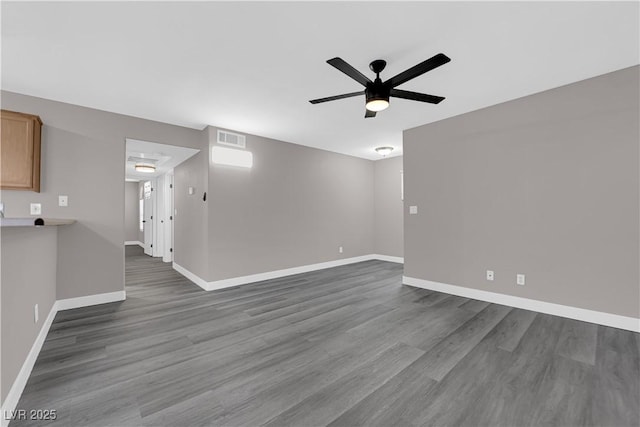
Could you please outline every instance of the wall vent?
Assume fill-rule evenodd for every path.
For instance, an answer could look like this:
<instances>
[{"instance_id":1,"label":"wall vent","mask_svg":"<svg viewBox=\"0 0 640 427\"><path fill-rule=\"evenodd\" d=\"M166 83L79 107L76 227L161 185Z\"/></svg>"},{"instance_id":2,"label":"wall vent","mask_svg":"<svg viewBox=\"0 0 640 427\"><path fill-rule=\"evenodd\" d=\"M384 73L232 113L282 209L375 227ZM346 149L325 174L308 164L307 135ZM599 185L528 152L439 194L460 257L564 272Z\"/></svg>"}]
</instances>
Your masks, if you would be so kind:
<instances>
[{"instance_id":1,"label":"wall vent","mask_svg":"<svg viewBox=\"0 0 640 427\"><path fill-rule=\"evenodd\" d=\"M246 148L246 136L238 134L220 130L217 130L217 142L220 144L231 146L238 148Z\"/></svg>"}]
</instances>

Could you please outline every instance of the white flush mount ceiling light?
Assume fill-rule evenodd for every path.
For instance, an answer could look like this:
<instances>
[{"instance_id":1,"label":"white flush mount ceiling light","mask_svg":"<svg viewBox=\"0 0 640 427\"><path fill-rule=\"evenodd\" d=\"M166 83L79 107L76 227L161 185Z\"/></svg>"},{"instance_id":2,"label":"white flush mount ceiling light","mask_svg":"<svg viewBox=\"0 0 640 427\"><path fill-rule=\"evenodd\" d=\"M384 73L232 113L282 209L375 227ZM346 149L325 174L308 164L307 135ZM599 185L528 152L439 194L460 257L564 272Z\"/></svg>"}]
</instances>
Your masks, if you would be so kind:
<instances>
[{"instance_id":1,"label":"white flush mount ceiling light","mask_svg":"<svg viewBox=\"0 0 640 427\"><path fill-rule=\"evenodd\" d=\"M217 146L212 147L212 159L213 163L223 165L247 168L252 168L253 164L253 157L251 152L247 151Z\"/></svg>"},{"instance_id":2,"label":"white flush mount ceiling light","mask_svg":"<svg viewBox=\"0 0 640 427\"><path fill-rule=\"evenodd\" d=\"M387 146L383 146L385 147L379 147L375 149L376 152L384 157L385 157L390 154L393 150L393 147Z\"/></svg>"},{"instance_id":3,"label":"white flush mount ceiling light","mask_svg":"<svg viewBox=\"0 0 640 427\"><path fill-rule=\"evenodd\" d=\"M136 163L134 168L137 172L150 173L154 173L156 169L155 165L151 164L143 163Z\"/></svg>"}]
</instances>

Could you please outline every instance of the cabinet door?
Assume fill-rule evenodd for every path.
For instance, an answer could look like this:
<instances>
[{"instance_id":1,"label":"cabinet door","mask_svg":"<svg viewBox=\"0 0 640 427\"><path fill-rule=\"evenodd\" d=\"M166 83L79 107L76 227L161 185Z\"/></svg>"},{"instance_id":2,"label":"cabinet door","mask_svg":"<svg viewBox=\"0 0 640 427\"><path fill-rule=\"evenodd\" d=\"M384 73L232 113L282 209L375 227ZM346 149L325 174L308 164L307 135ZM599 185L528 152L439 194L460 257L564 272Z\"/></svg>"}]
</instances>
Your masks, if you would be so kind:
<instances>
[{"instance_id":1,"label":"cabinet door","mask_svg":"<svg viewBox=\"0 0 640 427\"><path fill-rule=\"evenodd\" d=\"M0 185L1 189L29 190L39 192L40 188L40 121L36 116L27 115L6 111L1 111L1 137L0 144L1 170Z\"/></svg>"}]
</instances>

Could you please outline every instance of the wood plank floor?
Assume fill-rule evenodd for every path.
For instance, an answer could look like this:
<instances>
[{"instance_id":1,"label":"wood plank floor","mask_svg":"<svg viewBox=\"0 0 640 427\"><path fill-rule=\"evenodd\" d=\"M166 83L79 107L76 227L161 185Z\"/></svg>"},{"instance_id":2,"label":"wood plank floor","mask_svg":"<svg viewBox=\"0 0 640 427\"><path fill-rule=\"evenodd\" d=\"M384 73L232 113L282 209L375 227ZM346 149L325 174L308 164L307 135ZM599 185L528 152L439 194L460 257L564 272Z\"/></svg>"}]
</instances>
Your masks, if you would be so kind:
<instances>
[{"instance_id":1,"label":"wood plank floor","mask_svg":"<svg viewBox=\"0 0 640 427\"><path fill-rule=\"evenodd\" d=\"M126 273L127 301L58 312L18 406L22 409L56 409L59 417L54 422L12 421L11 426L38 425L75 426L357 426L638 426L640 419L639 334L400 285L403 266L381 261L370 261L207 293L171 269L170 265L143 255L138 247L127 247Z\"/></svg>"}]
</instances>

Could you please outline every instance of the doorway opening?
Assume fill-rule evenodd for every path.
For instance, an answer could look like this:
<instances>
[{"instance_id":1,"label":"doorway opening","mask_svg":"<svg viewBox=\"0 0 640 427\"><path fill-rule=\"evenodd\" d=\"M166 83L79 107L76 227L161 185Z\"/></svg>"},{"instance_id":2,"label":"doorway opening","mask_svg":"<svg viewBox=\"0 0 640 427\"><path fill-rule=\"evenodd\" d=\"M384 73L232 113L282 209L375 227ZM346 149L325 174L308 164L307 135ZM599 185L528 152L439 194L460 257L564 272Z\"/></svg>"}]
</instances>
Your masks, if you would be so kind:
<instances>
[{"instance_id":1,"label":"doorway opening","mask_svg":"<svg viewBox=\"0 0 640 427\"><path fill-rule=\"evenodd\" d=\"M174 255L174 219L175 215L174 196L174 168L200 151L195 149L126 138L125 173L125 246L137 246L142 253L148 256L161 258L165 262L172 262ZM136 250L128 247L127 252Z\"/></svg>"}]
</instances>

